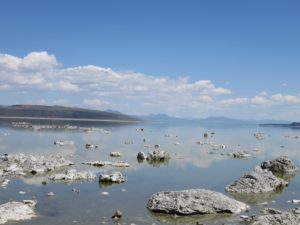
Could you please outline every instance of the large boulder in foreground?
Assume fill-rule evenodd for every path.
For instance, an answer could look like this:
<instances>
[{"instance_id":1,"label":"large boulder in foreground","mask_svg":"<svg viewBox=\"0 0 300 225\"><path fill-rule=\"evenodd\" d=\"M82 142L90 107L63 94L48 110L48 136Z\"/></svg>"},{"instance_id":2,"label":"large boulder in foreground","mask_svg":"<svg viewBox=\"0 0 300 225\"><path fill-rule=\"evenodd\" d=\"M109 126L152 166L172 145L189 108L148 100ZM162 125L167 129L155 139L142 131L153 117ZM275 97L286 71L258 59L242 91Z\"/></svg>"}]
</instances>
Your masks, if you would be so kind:
<instances>
[{"instance_id":1,"label":"large boulder in foreground","mask_svg":"<svg viewBox=\"0 0 300 225\"><path fill-rule=\"evenodd\" d=\"M14 221L27 220L36 217L36 215L33 207L25 203L21 202L19 202L11 201L4 204L0 205L0 224L4 224L8 222Z\"/></svg>"},{"instance_id":2,"label":"large boulder in foreground","mask_svg":"<svg viewBox=\"0 0 300 225\"><path fill-rule=\"evenodd\" d=\"M241 177L232 184L226 187L225 190L229 192L240 193L260 193L265 192L274 191L277 189L284 187L288 185L288 182L284 180L273 175L272 171L262 169L259 165L256 168L248 173L247 173Z\"/></svg>"},{"instance_id":3,"label":"large boulder in foreground","mask_svg":"<svg viewBox=\"0 0 300 225\"><path fill-rule=\"evenodd\" d=\"M298 167L286 156L281 156L273 160L264 161L261 165L262 170L263 169L267 169L273 172L278 173L292 173L298 170Z\"/></svg>"},{"instance_id":4,"label":"large boulder in foreground","mask_svg":"<svg viewBox=\"0 0 300 225\"><path fill-rule=\"evenodd\" d=\"M228 197L221 193L208 190L204 189L191 189L189 190L177 191L163 192L159 192L152 195L149 200L147 206L148 209L154 212L160 212L172 214L186 215L197 214L206 214L229 213L239 213L248 209L248 206L245 204Z\"/></svg>"},{"instance_id":5,"label":"large boulder in foreground","mask_svg":"<svg viewBox=\"0 0 300 225\"><path fill-rule=\"evenodd\" d=\"M298 210L293 210L291 211L287 211L283 212L279 211L275 212L272 214L262 215L252 217L249 224L252 225L299 225L300 223L300 215L298 212Z\"/></svg>"}]
</instances>

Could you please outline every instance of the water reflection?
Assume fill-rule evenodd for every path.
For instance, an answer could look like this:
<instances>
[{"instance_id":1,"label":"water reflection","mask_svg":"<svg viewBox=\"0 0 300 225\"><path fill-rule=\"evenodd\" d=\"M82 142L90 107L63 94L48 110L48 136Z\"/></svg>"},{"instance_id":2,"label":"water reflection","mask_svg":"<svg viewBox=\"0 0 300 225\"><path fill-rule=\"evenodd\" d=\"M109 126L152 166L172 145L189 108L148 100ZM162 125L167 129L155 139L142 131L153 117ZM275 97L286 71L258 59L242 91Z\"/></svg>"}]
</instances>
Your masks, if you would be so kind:
<instances>
[{"instance_id":1,"label":"water reflection","mask_svg":"<svg viewBox=\"0 0 300 225\"><path fill-rule=\"evenodd\" d=\"M143 159L137 158L137 161L139 164L146 163L146 162L153 167L158 167L165 166L169 165L170 159L171 158L167 158L159 160L153 160Z\"/></svg>"},{"instance_id":2,"label":"water reflection","mask_svg":"<svg viewBox=\"0 0 300 225\"><path fill-rule=\"evenodd\" d=\"M274 175L278 177L287 181L291 181L297 174L297 172L287 173L280 173L276 172L278 173L273 173Z\"/></svg>"},{"instance_id":3,"label":"water reflection","mask_svg":"<svg viewBox=\"0 0 300 225\"><path fill-rule=\"evenodd\" d=\"M209 214L201 215L195 215L185 216L171 215L160 213L151 213L152 217L157 221L160 223L165 224L184 224L189 225L202 224L206 224L207 222L214 221L214 225L218 222L225 223L223 222L231 223L235 222L240 221L239 217L237 215L227 214L223 214L213 215Z\"/></svg>"},{"instance_id":4,"label":"water reflection","mask_svg":"<svg viewBox=\"0 0 300 225\"><path fill-rule=\"evenodd\" d=\"M281 187L274 191L263 193L259 193L255 194L251 193L228 193L237 200L251 205L254 204L262 203L271 201L275 199L280 196L285 188L286 187Z\"/></svg>"},{"instance_id":5,"label":"water reflection","mask_svg":"<svg viewBox=\"0 0 300 225\"><path fill-rule=\"evenodd\" d=\"M192 125L169 126L146 124L125 126L104 126L105 129L109 129L110 133L96 132L46 131L38 132L6 128L0 128L0 134L8 133L11 135L0 135L0 154L8 153L47 154L58 154L69 157L76 165L61 170L74 168L78 171L90 171L97 174L121 171L129 180L122 184L101 183L97 181L93 182L77 182L67 185L62 182L51 182L47 178L51 174L18 178L13 180L6 190L1 189L0 200L5 201L9 199L17 200L23 197L15 194L20 190L30 189L39 200L38 210L42 217L32 221L22 222L18 224L57 224L62 221L66 224L71 224L74 219L80 224L98 224L102 216L109 218L115 210L119 209L125 214L121 222L140 224L190 224L203 223L207 224L238 223L240 216L216 215L185 216L175 217L171 215L151 213L146 209L147 200L154 193L159 191L178 190L193 188L204 188L224 192L223 188L265 160L270 160L283 154L288 156L299 165L300 160L299 147L300 139L284 137L300 136L300 130L285 130L255 127L225 127L202 128L196 124ZM293 174L278 174L281 178L292 181L287 188L259 195L231 195L236 199L252 205L249 214L256 212L258 206L256 204L277 199L271 207L284 209L289 207L285 201L299 197L300 177ZM136 157L138 152L143 151L148 152L158 144L161 149L170 153L171 159L163 161L139 161ZM81 164L87 161L124 161L130 164L129 168L95 167ZM235 160L227 153L246 150L252 155L248 160ZM74 141L74 145L55 146L52 141L60 139ZM86 143L97 144L101 147L97 149L88 151L84 148ZM257 140L252 134L262 131L265 135L263 140ZM112 151L122 152L122 156L118 159L109 157ZM214 132L213 137L203 138L204 132ZM109 196L103 196L99 192L109 188ZM75 195L70 189L74 188L81 190L80 195ZM52 199L45 196L52 190L56 196ZM40 187L45 179L48 184L44 187ZM121 188L126 188L127 192L122 192ZM112 224L114 222L108 219L108 223ZM206 142L208 144L195 144ZM56 213L58 207L60 212ZM22 182L18 183L19 178Z\"/></svg>"}]
</instances>

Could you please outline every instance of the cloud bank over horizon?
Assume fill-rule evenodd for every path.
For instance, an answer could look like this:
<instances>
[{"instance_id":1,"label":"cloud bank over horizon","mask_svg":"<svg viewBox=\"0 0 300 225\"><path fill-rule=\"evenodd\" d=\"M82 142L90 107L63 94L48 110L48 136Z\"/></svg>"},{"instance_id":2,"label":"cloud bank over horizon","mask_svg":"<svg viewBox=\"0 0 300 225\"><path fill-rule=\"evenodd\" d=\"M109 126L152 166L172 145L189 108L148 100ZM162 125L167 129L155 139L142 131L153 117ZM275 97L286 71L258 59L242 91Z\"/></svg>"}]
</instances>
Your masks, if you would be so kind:
<instances>
[{"instance_id":1,"label":"cloud bank over horizon","mask_svg":"<svg viewBox=\"0 0 300 225\"><path fill-rule=\"evenodd\" d=\"M103 110L108 109L118 110L124 113L131 114L165 113L173 116L197 118L201 117L221 115L239 118L258 118L296 119L300 114L300 94L280 93L269 94L264 90L251 96L241 96L224 84L224 87L216 85L210 79L200 79L192 82L188 77L169 78L169 77L149 75L132 71L119 71L109 68L105 68L93 65L71 67L65 68L59 63L54 55L44 52L31 52L23 58L7 54L0 54L0 93L1 99L0 104L4 105L17 104L34 104L63 105L85 107Z\"/></svg>"}]
</instances>

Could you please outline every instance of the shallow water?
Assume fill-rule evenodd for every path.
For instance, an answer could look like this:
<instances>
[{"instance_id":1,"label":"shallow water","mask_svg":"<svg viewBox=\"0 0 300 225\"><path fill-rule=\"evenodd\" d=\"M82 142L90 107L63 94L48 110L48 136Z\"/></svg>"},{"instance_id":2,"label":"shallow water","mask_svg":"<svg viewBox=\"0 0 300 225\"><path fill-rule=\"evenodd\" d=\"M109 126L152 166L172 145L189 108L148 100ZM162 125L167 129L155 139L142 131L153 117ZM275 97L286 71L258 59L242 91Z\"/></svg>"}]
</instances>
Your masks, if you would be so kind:
<instances>
[{"instance_id":1,"label":"shallow water","mask_svg":"<svg viewBox=\"0 0 300 225\"><path fill-rule=\"evenodd\" d=\"M202 127L198 124L179 124L139 123L139 124L119 126L104 126L112 132L108 135L103 132L60 131L56 130L40 131L13 129L6 127L0 128L0 154L4 153L59 154L71 158L76 164L73 168L82 171L93 171L98 174L114 171L120 171L128 178L127 182L108 186L102 185L97 181L93 182L77 182L69 183L48 181L46 187L40 184L46 177L40 176L13 179L7 189L0 188L0 202L4 203L10 200L37 199L38 203L37 208L38 217L30 221L18 222L18 224L112 224L116 223L109 217L118 209L124 214L120 223L129 224L194 224L198 221L208 224L221 224L225 223L238 224L240 220L238 215L228 216L196 216L176 217L171 215L153 214L147 210L146 205L149 197L155 192L170 190L180 190L194 188L204 188L225 193L224 188L238 178L258 165L264 160L271 159L284 154L289 156L296 164L300 164L300 156L299 152L300 140L294 136L300 136L300 130L296 130L284 128L271 128L255 126L233 127ZM290 181L289 186L282 191L255 196L234 196L238 199L250 204L251 210L242 214L251 215L258 213L264 206L258 204L267 201L269 207L280 209L288 209L296 206L286 201L294 199L300 199L300 179L298 173L293 177L289 177ZM159 144L161 150L169 151L171 158L168 162L152 165L145 161L141 163L137 161L136 156L139 151L149 152L154 150L154 144ZM83 162L96 160L107 161L125 161L130 164L130 168L94 167L80 164ZM252 156L249 160L234 159L221 153L233 152L237 150L247 150ZM213 143L212 145L223 144L227 147L221 150L214 150L211 145L200 145L195 143L199 140ZM52 143L59 139L75 141L75 146L57 146ZM85 149L85 143L99 144L100 148L93 150ZM124 155L120 158L111 158L108 154L112 151L119 151ZM264 132L264 140L257 140L253 134L257 132ZM212 137L203 138L204 132L216 132ZM47 197L47 193L51 191L56 194L52 197ZM80 194L72 192L72 188L80 189ZM18 191L25 191L26 195L20 195ZM109 195L102 195L101 192L109 192ZM258 153L252 149L259 149ZM147 142L142 142L145 137Z\"/></svg>"}]
</instances>

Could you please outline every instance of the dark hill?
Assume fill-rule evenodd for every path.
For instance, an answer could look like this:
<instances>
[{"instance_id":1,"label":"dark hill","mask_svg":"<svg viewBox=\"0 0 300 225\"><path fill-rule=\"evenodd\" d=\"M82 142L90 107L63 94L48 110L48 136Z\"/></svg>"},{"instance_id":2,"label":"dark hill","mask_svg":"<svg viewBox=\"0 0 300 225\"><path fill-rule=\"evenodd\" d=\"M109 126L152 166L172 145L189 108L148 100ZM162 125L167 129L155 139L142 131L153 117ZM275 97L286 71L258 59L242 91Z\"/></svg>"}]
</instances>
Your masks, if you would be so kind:
<instances>
[{"instance_id":1,"label":"dark hill","mask_svg":"<svg viewBox=\"0 0 300 225\"><path fill-rule=\"evenodd\" d=\"M57 118L62 119L79 119L84 120L82 119L95 120L109 120L132 121L139 121L132 117L119 113L107 112L103 111L86 109L74 107L55 106L33 105L13 105L11 106L0 106L0 117L21 117L42 118L46 118L53 119Z\"/></svg>"},{"instance_id":2,"label":"dark hill","mask_svg":"<svg viewBox=\"0 0 300 225\"><path fill-rule=\"evenodd\" d=\"M268 123L270 124L260 124L260 126L265 126L280 127L285 127L295 129L300 129L300 122L293 122L291 123L287 123L277 124L279 123L274 124Z\"/></svg>"}]
</instances>

